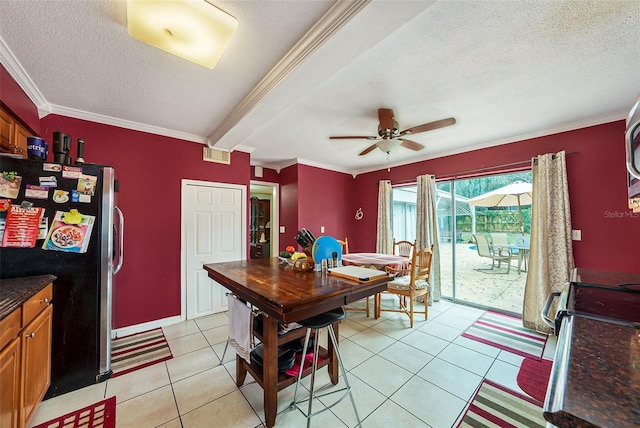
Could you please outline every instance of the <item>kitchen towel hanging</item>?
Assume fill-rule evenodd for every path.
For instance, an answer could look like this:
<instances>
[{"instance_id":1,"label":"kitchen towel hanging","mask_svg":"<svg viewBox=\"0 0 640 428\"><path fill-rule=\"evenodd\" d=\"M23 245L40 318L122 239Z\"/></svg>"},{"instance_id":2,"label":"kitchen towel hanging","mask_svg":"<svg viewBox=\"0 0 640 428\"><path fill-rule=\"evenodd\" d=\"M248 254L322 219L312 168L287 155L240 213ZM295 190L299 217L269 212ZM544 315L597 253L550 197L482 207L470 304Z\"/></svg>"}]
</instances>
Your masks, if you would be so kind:
<instances>
[{"instance_id":1,"label":"kitchen towel hanging","mask_svg":"<svg viewBox=\"0 0 640 428\"><path fill-rule=\"evenodd\" d=\"M228 298L229 328L229 344L236 349L236 353L246 361L250 363L251 339L251 328L252 312L249 306L229 293Z\"/></svg>"}]
</instances>

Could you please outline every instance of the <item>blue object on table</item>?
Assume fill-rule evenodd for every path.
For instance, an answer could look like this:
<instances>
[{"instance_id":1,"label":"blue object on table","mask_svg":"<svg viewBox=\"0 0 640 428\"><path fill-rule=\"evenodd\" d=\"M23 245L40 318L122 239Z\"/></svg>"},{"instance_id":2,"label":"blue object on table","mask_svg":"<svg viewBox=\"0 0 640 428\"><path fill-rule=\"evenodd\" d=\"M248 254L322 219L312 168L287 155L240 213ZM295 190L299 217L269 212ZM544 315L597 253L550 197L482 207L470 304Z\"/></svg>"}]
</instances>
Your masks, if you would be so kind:
<instances>
[{"instance_id":1,"label":"blue object on table","mask_svg":"<svg viewBox=\"0 0 640 428\"><path fill-rule=\"evenodd\" d=\"M338 260L342 260L342 247L338 241L334 238L330 236L319 236L315 241L312 248L312 256L315 262L318 263L324 259L333 259L333 252L337 253Z\"/></svg>"}]
</instances>

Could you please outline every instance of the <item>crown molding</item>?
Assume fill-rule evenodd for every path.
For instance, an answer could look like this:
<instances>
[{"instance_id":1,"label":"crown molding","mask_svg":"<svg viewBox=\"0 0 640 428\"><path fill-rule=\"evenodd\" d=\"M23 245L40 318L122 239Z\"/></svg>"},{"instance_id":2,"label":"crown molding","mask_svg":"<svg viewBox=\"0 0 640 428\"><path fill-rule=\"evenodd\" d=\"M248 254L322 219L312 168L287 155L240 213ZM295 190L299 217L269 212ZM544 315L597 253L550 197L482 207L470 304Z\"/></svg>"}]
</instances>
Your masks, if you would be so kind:
<instances>
[{"instance_id":1,"label":"crown molding","mask_svg":"<svg viewBox=\"0 0 640 428\"><path fill-rule=\"evenodd\" d=\"M49 108L48 104L42 93L38 89L35 84L0 35L0 61L7 71L27 95L29 98L35 105L38 110L39 116L41 118L45 115Z\"/></svg>"},{"instance_id":2,"label":"crown molding","mask_svg":"<svg viewBox=\"0 0 640 428\"><path fill-rule=\"evenodd\" d=\"M250 154L254 152L255 151L255 147L241 145L240 144L235 146L229 151L233 152L234 151L238 151Z\"/></svg>"},{"instance_id":3,"label":"crown molding","mask_svg":"<svg viewBox=\"0 0 640 428\"><path fill-rule=\"evenodd\" d=\"M223 120L213 132L209 135L207 144L212 147L225 135L269 93L275 88L303 62L310 56L327 40L332 36L359 12L369 4L371 0L360 0L356 1L337 1L320 19L267 74L235 108Z\"/></svg>"},{"instance_id":4,"label":"crown molding","mask_svg":"<svg viewBox=\"0 0 640 428\"><path fill-rule=\"evenodd\" d=\"M206 138L202 136L182 132L146 124L136 122L94 113L57 105L50 105L50 113L103 124L164 136L193 142L206 143Z\"/></svg>"}]
</instances>

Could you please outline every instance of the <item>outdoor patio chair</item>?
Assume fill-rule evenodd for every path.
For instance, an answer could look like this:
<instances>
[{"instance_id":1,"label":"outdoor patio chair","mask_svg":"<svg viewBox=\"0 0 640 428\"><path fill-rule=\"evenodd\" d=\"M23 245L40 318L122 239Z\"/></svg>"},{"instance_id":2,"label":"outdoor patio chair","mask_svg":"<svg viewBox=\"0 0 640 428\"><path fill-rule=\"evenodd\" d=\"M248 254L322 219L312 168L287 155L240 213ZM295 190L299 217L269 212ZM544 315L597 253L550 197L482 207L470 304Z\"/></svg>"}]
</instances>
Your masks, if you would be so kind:
<instances>
[{"instance_id":1,"label":"outdoor patio chair","mask_svg":"<svg viewBox=\"0 0 640 428\"><path fill-rule=\"evenodd\" d=\"M398 312L408 314L410 321L410 327L413 327L415 313L424 314L426 321L428 317L428 296L431 291L429 282L433 250L433 245L429 248L422 249L418 251L413 251L409 268L404 270L385 267L385 270L391 274L403 274L387 284L387 289L385 292L376 294L375 298L376 314L378 315L382 312ZM400 300L400 309L382 308L381 302L383 293L395 294ZM415 299L420 296L424 296L424 311L416 311L414 307Z\"/></svg>"},{"instance_id":2,"label":"outdoor patio chair","mask_svg":"<svg viewBox=\"0 0 640 428\"><path fill-rule=\"evenodd\" d=\"M490 246L487 238L483 235L478 235L474 234L473 236L476 243L477 252L479 256L492 259L492 264L490 269L477 269L480 270L493 270L497 261L498 265L499 269L503 260L507 265L506 275L510 272L510 261L512 256L511 251L507 248L503 248L495 246Z\"/></svg>"},{"instance_id":3,"label":"outdoor patio chair","mask_svg":"<svg viewBox=\"0 0 640 428\"><path fill-rule=\"evenodd\" d=\"M514 245L509 244L508 237L507 233L501 232L490 232L491 242L491 246L494 253L499 253L501 249L506 249L510 251L512 260L516 260L520 257L518 249L513 246Z\"/></svg>"}]
</instances>

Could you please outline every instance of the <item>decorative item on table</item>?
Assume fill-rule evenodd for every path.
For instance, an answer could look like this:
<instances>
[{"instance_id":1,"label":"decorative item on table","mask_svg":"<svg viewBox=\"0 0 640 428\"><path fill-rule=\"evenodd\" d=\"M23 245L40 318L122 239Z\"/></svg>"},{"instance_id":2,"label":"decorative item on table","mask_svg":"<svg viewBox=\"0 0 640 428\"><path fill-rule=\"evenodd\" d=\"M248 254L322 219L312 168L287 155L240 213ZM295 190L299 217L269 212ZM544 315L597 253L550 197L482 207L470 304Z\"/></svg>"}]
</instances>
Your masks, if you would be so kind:
<instances>
[{"instance_id":1,"label":"decorative item on table","mask_svg":"<svg viewBox=\"0 0 640 428\"><path fill-rule=\"evenodd\" d=\"M311 255L313 245L316 239L313 233L309 230L303 227L302 230L297 231L297 234L294 239L308 256L313 256Z\"/></svg>"},{"instance_id":2,"label":"decorative item on table","mask_svg":"<svg viewBox=\"0 0 640 428\"><path fill-rule=\"evenodd\" d=\"M342 247L338 241L334 237L328 236L319 236L313 244L312 253L313 258L316 263L321 264L322 260L326 260L327 267L330 268L341 266L342 256Z\"/></svg>"}]
</instances>

